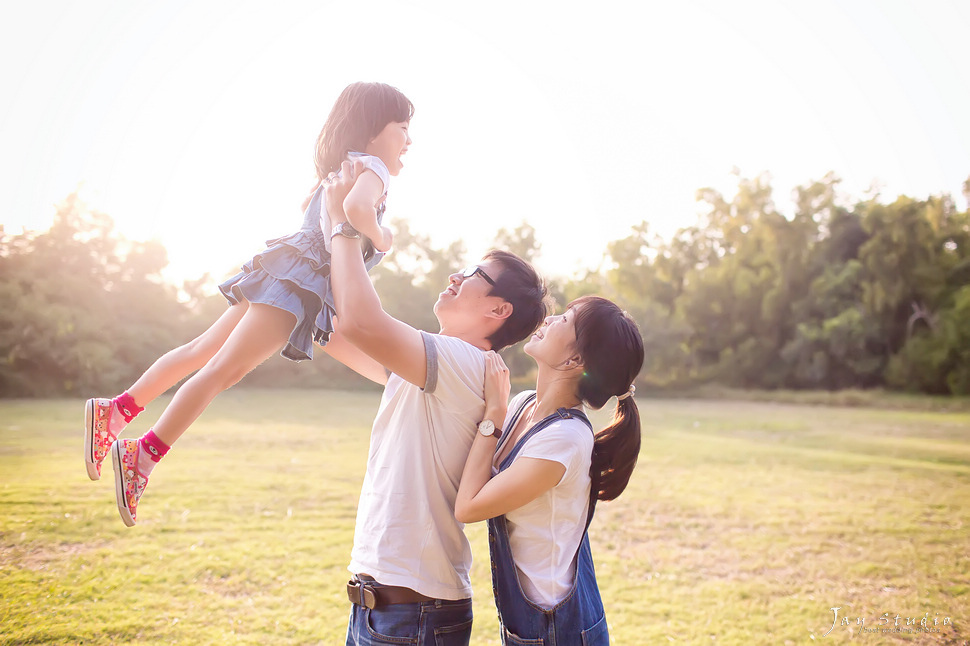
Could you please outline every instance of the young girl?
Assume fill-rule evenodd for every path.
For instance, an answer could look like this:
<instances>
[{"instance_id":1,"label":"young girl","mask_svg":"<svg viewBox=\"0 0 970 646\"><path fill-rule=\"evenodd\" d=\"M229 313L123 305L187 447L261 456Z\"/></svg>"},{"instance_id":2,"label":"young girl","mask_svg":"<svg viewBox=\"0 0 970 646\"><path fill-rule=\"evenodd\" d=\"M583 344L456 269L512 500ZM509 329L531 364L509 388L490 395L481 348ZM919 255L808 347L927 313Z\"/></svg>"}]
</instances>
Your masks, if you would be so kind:
<instances>
[{"instance_id":1,"label":"young girl","mask_svg":"<svg viewBox=\"0 0 970 646\"><path fill-rule=\"evenodd\" d=\"M587 534L596 500L613 500L625 489L634 468L640 445L640 422L632 385L642 365L644 353L641 337L634 321L609 300L588 295L571 303L564 314L549 318L525 345L525 352L535 359L538 368L536 390L519 393L506 408L510 388L507 368L497 354L489 353L486 364L486 414L465 465L456 501L456 518L465 523L488 519L493 585L504 643L609 645L604 608L598 591ZM583 411L584 404L599 409L614 395L618 398L611 425L594 435Z\"/></svg>"},{"instance_id":2,"label":"young girl","mask_svg":"<svg viewBox=\"0 0 970 646\"><path fill-rule=\"evenodd\" d=\"M318 185L304 204L304 223L297 233L267 242L268 247L246 263L240 273L219 286L231 306L209 329L192 341L163 355L125 392L112 399L100 398L87 400L85 412L85 462L89 478L98 481L109 447L112 453L118 509L127 527L136 524L136 507L154 466L216 396L231 386L282 347L282 355L292 360L312 359L312 343L326 344L334 328L334 302L330 287L330 243L332 235L361 236L368 269L373 267L390 247L392 234L381 224L389 177L398 175L402 167L401 158L411 141L407 130L414 110L410 101L394 87L379 83L354 83L341 92L317 139L315 157ZM360 159L364 167L343 203L349 223L332 228L324 206L323 187L347 159ZM142 438L117 440L117 436L148 403L194 371L199 371L180 387L156 424Z\"/></svg>"}]
</instances>

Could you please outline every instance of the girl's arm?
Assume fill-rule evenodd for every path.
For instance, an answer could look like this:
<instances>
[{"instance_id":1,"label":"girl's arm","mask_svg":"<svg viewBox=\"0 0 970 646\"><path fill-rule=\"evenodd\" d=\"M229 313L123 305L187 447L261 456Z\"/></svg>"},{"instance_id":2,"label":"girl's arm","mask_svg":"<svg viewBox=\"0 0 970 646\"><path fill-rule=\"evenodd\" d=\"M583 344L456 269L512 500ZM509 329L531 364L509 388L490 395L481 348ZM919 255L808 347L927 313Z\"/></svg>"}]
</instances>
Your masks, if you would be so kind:
<instances>
[{"instance_id":1,"label":"girl's arm","mask_svg":"<svg viewBox=\"0 0 970 646\"><path fill-rule=\"evenodd\" d=\"M370 170L366 170L359 174L353 186L343 202L344 212L351 226L369 239L377 251L385 252L390 248L392 240L391 231L377 223L377 205L385 191L384 183L377 174Z\"/></svg>"},{"instance_id":2,"label":"girl's arm","mask_svg":"<svg viewBox=\"0 0 970 646\"><path fill-rule=\"evenodd\" d=\"M477 434L466 462L457 495L455 513L457 521L465 523L481 521L501 515L518 508L535 499L558 483L565 473L565 466L556 461L533 458L518 458L509 468L492 478L491 467L497 443L496 436L487 437ZM486 419L504 420L510 388L508 370L498 353L490 352L486 354Z\"/></svg>"}]
</instances>

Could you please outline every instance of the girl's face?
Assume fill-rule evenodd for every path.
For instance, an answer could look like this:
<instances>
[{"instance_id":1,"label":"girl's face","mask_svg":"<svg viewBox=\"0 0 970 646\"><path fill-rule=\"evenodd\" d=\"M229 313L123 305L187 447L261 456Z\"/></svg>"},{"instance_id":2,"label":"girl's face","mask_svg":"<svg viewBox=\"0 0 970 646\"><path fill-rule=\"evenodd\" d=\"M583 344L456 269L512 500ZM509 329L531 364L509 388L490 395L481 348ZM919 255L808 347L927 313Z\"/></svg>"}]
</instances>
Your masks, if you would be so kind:
<instances>
[{"instance_id":1,"label":"girl's face","mask_svg":"<svg viewBox=\"0 0 970 646\"><path fill-rule=\"evenodd\" d=\"M575 308L569 308L562 314L549 316L524 346L524 351L538 362L554 367L560 367L569 359L576 355Z\"/></svg>"},{"instance_id":2,"label":"girl's face","mask_svg":"<svg viewBox=\"0 0 970 646\"><path fill-rule=\"evenodd\" d=\"M380 158L387 167L390 175L397 176L403 167L400 157L407 152L408 146L412 143L408 132L410 122L389 122L377 136L372 139L363 152Z\"/></svg>"}]
</instances>

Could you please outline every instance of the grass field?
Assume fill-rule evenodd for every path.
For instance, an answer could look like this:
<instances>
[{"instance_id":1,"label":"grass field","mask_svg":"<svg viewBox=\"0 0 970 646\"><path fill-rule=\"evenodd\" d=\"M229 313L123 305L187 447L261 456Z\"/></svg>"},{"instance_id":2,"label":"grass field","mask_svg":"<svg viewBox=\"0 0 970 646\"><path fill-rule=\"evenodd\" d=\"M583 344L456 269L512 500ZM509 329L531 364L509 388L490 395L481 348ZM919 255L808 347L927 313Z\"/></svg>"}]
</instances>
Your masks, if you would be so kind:
<instances>
[{"instance_id":1,"label":"grass field","mask_svg":"<svg viewBox=\"0 0 970 646\"><path fill-rule=\"evenodd\" d=\"M638 468L626 493L616 502L599 505L590 535L614 644L966 644L970 632L970 413L747 402L640 399L645 438ZM128 530L118 517L110 475L98 483L87 480L82 460L82 401L0 401L0 644L104 644L341 644L349 607L344 593L357 498L364 469L369 427L379 401L376 393L239 390L221 396L158 467L139 509L140 524ZM475 627L472 644L499 644L491 596L484 525L467 527L474 551ZM157 416L166 400L155 403L125 434L141 434ZM913 632L924 618L932 632Z\"/></svg>"}]
</instances>

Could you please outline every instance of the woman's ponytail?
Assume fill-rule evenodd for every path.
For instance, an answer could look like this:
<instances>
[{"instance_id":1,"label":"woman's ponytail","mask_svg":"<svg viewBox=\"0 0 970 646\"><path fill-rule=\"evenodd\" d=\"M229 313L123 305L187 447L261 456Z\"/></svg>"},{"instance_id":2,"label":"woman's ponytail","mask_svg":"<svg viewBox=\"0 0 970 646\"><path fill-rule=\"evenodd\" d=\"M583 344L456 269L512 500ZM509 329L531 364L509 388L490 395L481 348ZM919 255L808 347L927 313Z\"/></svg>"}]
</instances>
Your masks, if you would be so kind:
<instances>
[{"instance_id":1,"label":"woman's ponytail","mask_svg":"<svg viewBox=\"0 0 970 646\"><path fill-rule=\"evenodd\" d=\"M610 425L595 434L591 471L592 484L599 500L609 501L618 497L625 489L636 465L641 443L641 428L638 408L633 397L627 397L618 401Z\"/></svg>"},{"instance_id":2,"label":"woman's ponytail","mask_svg":"<svg viewBox=\"0 0 970 646\"><path fill-rule=\"evenodd\" d=\"M610 425L595 434L591 471L592 484L599 500L614 500L626 488L636 464L641 444L641 431L639 411L633 396L633 384L642 366L644 354L642 338L633 319L612 302L600 297L586 296L570 303L569 308L575 308L576 345L584 367L584 372L579 384L579 397L594 409L602 408L612 396L618 396L617 404Z\"/></svg>"}]
</instances>

